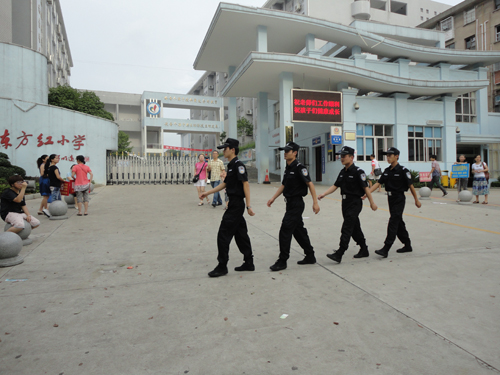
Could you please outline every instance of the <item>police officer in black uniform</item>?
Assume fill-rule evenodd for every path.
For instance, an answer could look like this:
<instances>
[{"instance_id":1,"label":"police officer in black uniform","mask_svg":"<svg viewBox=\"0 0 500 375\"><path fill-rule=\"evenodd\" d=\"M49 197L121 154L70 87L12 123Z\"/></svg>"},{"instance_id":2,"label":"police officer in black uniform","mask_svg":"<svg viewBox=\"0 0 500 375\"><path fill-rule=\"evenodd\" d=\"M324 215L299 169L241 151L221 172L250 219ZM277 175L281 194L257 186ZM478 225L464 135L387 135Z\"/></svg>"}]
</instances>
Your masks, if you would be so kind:
<instances>
[{"instance_id":1,"label":"police officer in black uniform","mask_svg":"<svg viewBox=\"0 0 500 375\"><path fill-rule=\"evenodd\" d=\"M225 188L229 199L229 205L223 216L220 226L217 238L218 252L218 264L214 270L207 274L211 277L218 277L228 274L227 264L229 259L229 245L234 236L237 245L244 258L244 262L240 267L236 267L234 271L253 271L255 270L251 245L246 222L243 215L246 209L251 217L255 215L250 205L250 189L246 169L243 163L239 160L237 156L239 152L239 141L228 137L224 144L216 148L220 149L224 149L224 157L229 160L226 177L222 183L213 189L200 195L200 200L209 195L222 190Z\"/></svg>"},{"instance_id":2,"label":"police officer in black uniform","mask_svg":"<svg viewBox=\"0 0 500 375\"><path fill-rule=\"evenodd\" d=\"M292 235L304 250L305 256L303 260L297 262L299 265L316 263L314 251L309 239L308 234L303 222L302 216L305 206L303 197L307 195L307 189L309 188L313 201L313 210L316 215L320 210L315 189L306 167L297 161L297 156L300 146L293 142L289 142L283 147L278 148L284 151L284 157L287 163L282 184L272 198L267 202L267 206L271 207L277 197L283 194L286 202L286 210L279 233L279 240L280 252L279 257L275 264L269 267L273 271L279 271L287 268L287 261L290 255L290 250Z\"/></svg>"},{"instance_id":3,"label":"police officer in black uniform","mask_svg":"<svg viewBox=\"0 0 500 375\"><path fill-rule=\"evenodd\" d=\"M331 254L327 254L327 257L341 264L342 257L348 247L351 236L360 247L360 251L353 258L360 258L369 256L368 248L360 225L359 216L363 206L362 201L362 197L366 195L369 200L372 210L377 210L377 206L374 202L368 186L366 176L364 171L354 165L354 149L345 145L336 155L341 155L341 161L345 168L341 170L335 183L324 193L318 196L319 200L332 193L340 187L342 198L342 213L344 220L341 231L341 235L339 249Z\"/></svg>"},{"instance_id":4,"label":"police officer in black uniform","mask_svg":"<svg viewBox=\"0 0 500 375\"><path fill-rule=\"evenodd\" d=\"M400 253L412 252L411 242L403 218L403 214L406 199L405 193L409 188L415 200L416 207L420 208L421 204L419 200L411 179L411 172L406 168L398 163L400 152L396 147L392 147L382 154L387 156L387 160L391 166L385 169L381 177L371 188L371 192L378 188L381 184L385 184L385 188L387 192L390 215L387 231L387 236L384 242L383 248L374 252L387 259L388 253L396 238L396 237L405 245L396 251Z\"/></svg>"}]
</instances>

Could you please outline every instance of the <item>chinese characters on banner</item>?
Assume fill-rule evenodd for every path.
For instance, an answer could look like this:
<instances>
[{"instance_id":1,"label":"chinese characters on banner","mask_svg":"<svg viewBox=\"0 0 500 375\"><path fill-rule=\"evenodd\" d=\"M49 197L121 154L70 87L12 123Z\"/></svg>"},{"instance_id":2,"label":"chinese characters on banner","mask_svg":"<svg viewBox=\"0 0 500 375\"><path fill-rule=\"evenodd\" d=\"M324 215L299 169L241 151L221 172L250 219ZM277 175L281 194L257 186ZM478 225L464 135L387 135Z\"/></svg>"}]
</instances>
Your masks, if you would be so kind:
<instances>
[{"instance_id":1,"label":"chinese characters on banner","mask_svg":"<svg viewBox=\"0 0 500 375\"><path fill-rule=\"evenodd\" d=\"M73 147L74 151L79 151L84 144L84 141L86 141L86 135L73 135L74 139L72 140L66 138L65 135L61 135L55 144L52 136L41 133L33 140L34 134L28 134L24 131L20 131L23 133L18 137L11 135L6 128L1 136L0 134L0 148L8 149L10 147L14 147L12 142L17 143L16 150L22 146L27 146L31 140L34 143L36 143L37 147L41 147L45 145L65 146L66 142L68 144L67 147ZM17 141L12 140L17 138Z\"/></svg>"},{"instance_id":2,"label":"chinese characters on banner","mask_svg":"<svg viewBox=\"0 0 500 375\"><path fill-rule=\"evenodd\" d=\"M302 90L294 89L292 92L292 122L312 122L335 123L343 123L343 117L342 92Z\"/></svg>"}]
</instances>

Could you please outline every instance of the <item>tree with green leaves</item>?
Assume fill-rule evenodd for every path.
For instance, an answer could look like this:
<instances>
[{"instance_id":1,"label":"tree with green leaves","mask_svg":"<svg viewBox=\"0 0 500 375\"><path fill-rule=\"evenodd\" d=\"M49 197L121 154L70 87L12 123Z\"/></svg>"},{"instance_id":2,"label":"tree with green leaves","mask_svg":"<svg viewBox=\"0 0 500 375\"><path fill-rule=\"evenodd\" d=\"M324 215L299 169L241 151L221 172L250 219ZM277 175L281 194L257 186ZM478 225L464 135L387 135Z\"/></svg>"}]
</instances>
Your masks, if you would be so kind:
<instances>
[{"instance_id":1,"label":"tree with green leaves","mask_svg":"<svg viewBox=\"0 0 500 375\"><path fill-rule=\"evenodd\" d=\"M51 88L49 89L48 104L76 111L114 121L113 115L104 109L104 104L94 92L90 91L80 91L67 85Z\"/></svg>"},{"instance_id":2,"label":"tree with green leaves","mask_svg":"<svg viewBox=\"0 0 500 375\"><path fill-rule=\"evenodd\" d=\"M244 135L249 136L253 136L253 125L249 120L244 117L243 117L238 120L237 121L237 127L238 135L240 136Z\"/></svg>"},{"instance_id":3,"label":"tree with green leaves","mask_svg":"<svg viewBox=\"0 0 500 375\"><path fill-rule=\"evenodd\" d=\"M133 147L129 147L131 142L129 139L129 135L123 131L119 131L118 134L118 149L117 151L119 154L123 153L127 154L132 152Z\"/></svg>"},{"instance_id":4,"label":"tree with green leaves","mask_svg":"<svg viewBox=\"0 0 500 375\"><path fill-rule=\"evenodd\" d=\"M223 144L227 136L226 132L224 131L220 133L220 143Z\"/></svg>"},{"instance_id":5,"label":"tree with green leaves","mask_svg":"<svg viewBox=\"0 0 500 375\"><path fill-rule=\"evenodd\" d=\"M23 178L26 177L26 171L22 168L11 164L11 163L7 154L3 153L0 152L0 179L6 179L11 176L16 175L21 175Z\"/></svg>"}]
</instances>

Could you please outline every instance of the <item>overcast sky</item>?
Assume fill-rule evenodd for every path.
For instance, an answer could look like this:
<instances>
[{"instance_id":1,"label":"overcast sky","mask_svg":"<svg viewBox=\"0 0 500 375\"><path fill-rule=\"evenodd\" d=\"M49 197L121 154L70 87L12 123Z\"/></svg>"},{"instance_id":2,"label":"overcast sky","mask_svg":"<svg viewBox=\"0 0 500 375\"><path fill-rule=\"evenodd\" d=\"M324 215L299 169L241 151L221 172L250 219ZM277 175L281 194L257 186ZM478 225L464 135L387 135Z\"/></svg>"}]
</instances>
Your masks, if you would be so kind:
<instances>
[{"instance_id":1,"label":"overcast sky","mask_svg":"<svg viewBox=\"0 0 500 375\"><path fill-rule=\"evenodd\" d=\"M142 94L143 90L176 93L186 93L204 72L193 70L193 64L220 0L149 0L145 2L117 0L88 0L84 1L60 0L64 20L74 65L70 77L71 86L79 89L111 91ZM257 7L262 6L266 0L237 0L237 4ZM440 0L440 2L452 5L458 4L460 0Z\"/></svg>"}]
</instances>

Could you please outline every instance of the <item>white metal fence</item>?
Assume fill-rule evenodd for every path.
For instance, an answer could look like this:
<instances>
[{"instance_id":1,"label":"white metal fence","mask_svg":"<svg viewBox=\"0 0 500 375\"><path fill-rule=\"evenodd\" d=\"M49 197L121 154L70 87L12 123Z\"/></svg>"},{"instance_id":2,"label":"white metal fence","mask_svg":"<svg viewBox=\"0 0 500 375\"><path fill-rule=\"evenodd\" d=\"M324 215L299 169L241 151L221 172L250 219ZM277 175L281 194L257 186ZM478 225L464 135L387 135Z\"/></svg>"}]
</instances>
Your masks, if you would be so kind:
<instances>
[{"instance_id":1,"label":"white metal fence","mask_svg":"<svg viewBox=\"0 0 500 375\"><path fill-rule=\"evenodd\" d=\"M106 164L107 178L107 184L191 184L194 176L194 172L195 164L198 160L197 156L181 156L177 157L171 156L149 156L145 157L117 156L107 156Z\"/></svg>"}]
</instances>

